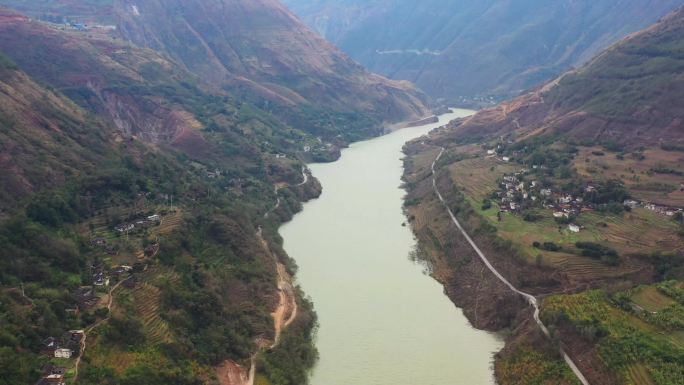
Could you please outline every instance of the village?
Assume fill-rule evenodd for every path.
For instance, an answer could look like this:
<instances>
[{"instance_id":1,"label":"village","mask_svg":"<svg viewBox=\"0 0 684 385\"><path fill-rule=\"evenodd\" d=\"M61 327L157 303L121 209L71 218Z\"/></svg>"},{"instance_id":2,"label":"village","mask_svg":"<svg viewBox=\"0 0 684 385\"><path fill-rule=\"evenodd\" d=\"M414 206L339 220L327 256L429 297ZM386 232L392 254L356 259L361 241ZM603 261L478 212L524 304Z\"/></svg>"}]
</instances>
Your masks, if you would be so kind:
<instances>
[{"instance_id":1,"label":"village","mask_svg":"<svg viewBox=\"0 0 684 385\"><path fill-rule=\"evenodd\" d=\"M527 208L540 207L552 210L554 219L560 224L567 224L567 230L573 233L578 233L582 230L582 226L573 222L583 213L597 211L597 205L580 196L574 196L570 193L554 190L548 186L544 186L535 180L526 181L525 176L531 174L531 169L522 169L516 173L504 175L499 185L499 190L492 195L499 199L499 219L501 219L501 213L509 212L515 214L522 214ZM667 217L673 217L684 212L682 208L671 207L630 199L621 202L626 209L642 208ZM589 183L582 187L585 194L590 194L597 191L597 186Z\"/></svg>"},{"instance_id":2,"label":"village","mask_svg":"<svg viewBox=\"0 0 684 385\"><path fill-rule=\"evenodd\" d=\"M109 306L104 303L114 294L110 284L114 282L130 289L134 288L136 284L133 267L125 265L117 266L107 269L100 263L96 262L91 265L91 285L77 288L71 295L75 306L66 310L67 314L77 315L95 308L92 323L87 329L65 331L61 336L51 336L44 339L41 344L40 353L50 359L50 363L44 366L42 376L35 385L65 385L68 373L74 367L84 351L87 331L98 325L97 317L103 318L108 316Z\"/></svg>"},{"instance_id":3,"label":"village","mask_svg":"<svg viewBox=\"0 0 684 385\"><path fill-rule=\"evenodd\" d=\"M130 222L121 223L115 227L116 232L120 234L127 234L131 232L142 230L154 226L158 226L161 222L162 218L160 214L153 214L144 218L140 218Z\"/></svg>"},{"instance_id":4,"label":"village","mask_svg":"<svg viewBox=\"0 0 684 385\"><path fill-rule=\"evenodd\" d=\"M88 285L76 287L70 294L72 305L65 310L68 315L79 316L89 325L84 329L66 331L60 336L49 336L42 341L40 348L41 354L49 359L49 364L44 366L41 377L35 385L65 385L68 378L78 372L78 364L85 350L85 342L88 332L108 319L113 293L120 286L130 290L135 289L138 283L138 274L147 269L146 261L155 256L159 251L159 242L151 242L145 246L133 265L105 263L100 257L95 257L89 266L89 281ZM162 214L151 214L113 226L114 233L120 235L133 233L161 224ZM92 236L91 241L91 246L110 256L116 256L119 252L118 248L106 236Z\"/></svg>"}]
</instances>

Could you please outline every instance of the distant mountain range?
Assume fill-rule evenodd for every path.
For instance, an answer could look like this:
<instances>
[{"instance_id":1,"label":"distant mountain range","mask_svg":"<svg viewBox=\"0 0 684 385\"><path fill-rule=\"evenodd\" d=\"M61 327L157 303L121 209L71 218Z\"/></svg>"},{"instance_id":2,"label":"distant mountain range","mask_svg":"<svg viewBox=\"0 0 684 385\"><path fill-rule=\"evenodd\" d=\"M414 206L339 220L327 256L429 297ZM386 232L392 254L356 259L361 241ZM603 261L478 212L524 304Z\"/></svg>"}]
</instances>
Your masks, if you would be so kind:
<instances>
[{"instance_id":1,"label":"distant mountain range","mask_svg":"<svg viewBox=\"0 0 684 385\"><path fill-rule=\"evenodd\" d=\"M477 140L506 137L512 140L527 140L531 137L566 138L573 141L605 145L632 150L642 147L657 147L662 145L684 148L684 105L680 102L684 97L684 9L680 9L657 24L628 38L604 51L586 65L563 75L553 81L519 97L493 108L484 110L466 120L452 123L452 135L460 140Z\"/></svg>"},{"instance_id":2,"label":"distant mountain range","mask_svg":"<svg viewBox=\"0 0 684 385\"><path fill-rule=\"evenodd\" d=\"M643 29L682 4L682 0L607 0L603 1L575 0L548 1L538 0L510 1L488 0L380 0L371 2L359 0L285 0L286 4L308 24L369 69L395 79L411 80L432 97L454 102L492 96L498 99L509 97L554 77L575 66L580 66L604 48L633 32Z\"/></svg>"}]
</instances>

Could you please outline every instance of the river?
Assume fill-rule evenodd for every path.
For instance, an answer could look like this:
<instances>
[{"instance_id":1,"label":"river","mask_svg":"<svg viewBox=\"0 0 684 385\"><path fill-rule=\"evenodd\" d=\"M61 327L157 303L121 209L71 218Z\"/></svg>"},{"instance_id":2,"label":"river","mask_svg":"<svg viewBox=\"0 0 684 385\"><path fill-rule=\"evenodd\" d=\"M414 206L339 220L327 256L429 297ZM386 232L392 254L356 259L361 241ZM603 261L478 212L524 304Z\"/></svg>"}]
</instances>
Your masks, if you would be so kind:
<instances>
[{"instance_id":1,"label":"river","mask_svg":"<svg viewBox=\"0 0 684 385\"><path fill-rule=\"evenodd\" d=\"M335 163L310 165L312 172L322 183L323 193L320 198L305 204L303 211L280 229L286 251L298 264L298 282L313 301L320 323L316 342L321 358L311 374L311 385L494 385L492 366L493 353L501 349L504 343L497 335L474 329L461 312L444 294L441 285L426 274L423 266L410 260L409 256L416 243L410 228L401 225L407 221L402 211L404 191L400 188L402 171L401 150L404 143L422 135L454 118L472 114L467 110L457 110L441 117L439 123L403 129L378 138L354 144L342 152L342 157Z\"/></svg>"}]
</instances>

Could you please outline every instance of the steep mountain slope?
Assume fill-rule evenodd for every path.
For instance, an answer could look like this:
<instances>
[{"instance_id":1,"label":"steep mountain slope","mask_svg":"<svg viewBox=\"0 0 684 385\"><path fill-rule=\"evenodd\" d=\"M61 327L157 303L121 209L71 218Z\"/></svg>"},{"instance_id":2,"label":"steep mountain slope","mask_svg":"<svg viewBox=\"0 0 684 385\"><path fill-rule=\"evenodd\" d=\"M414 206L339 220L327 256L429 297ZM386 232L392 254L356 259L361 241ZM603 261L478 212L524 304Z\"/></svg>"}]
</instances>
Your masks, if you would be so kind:
<instances>
[{"instance_id":1,"label":"steep mountain slope","mask_svg":"<svg viewBox=\"0 0 684 385\"><path fill-rule=\"evenodd\" d=\"M380 123L415 119L428 113L423 95L407 83L391 81L368 72L334 47L311 31L276 0L184 1L146 1L138 4L122 1L98 2L91 15L84 15L83 1L63 1L43 3L31 3L9 0L0 3L11 6L40 18L51 20L67 17L87 24L114 23L117 28L107 33L163 53L205 81L242 97L248 97L263 107L267 107L295 125L307 124L304 129L326 135L328 126L340 121L359 131Z\"/></svg>"},{"instance_id":2,"label":"steep mountain slope","mask_svg":"<svg viewBox=\"0 0 684 385\"><path fill-rule=\"evenodd\" d=\"M511 96L583 63L601 50L630 33L646 27L681 4L682 0L673 0L547 1L535 0L517 1L431 0L418 2L406 0L385 0L376 2L328 0L309 1L301 0L287 0L287 4L310 25L369 69L395 79L411 80L433 98L444 98L451 102L492 95L496 97Z\"/></svg>"},{"instance_id":3,"label":"steep mountain slope","mask_svg":"<svg viewBox=\"0 0 684 385\"><path fill-rule=\"evenodd\" d=\"M216 383L215 368L240 363L247 368L252 358L275 334L271 312L278 306L277 273L288 260L275 235L276 227L300 208L300 202L321 192L315 178L300 186L303 163L297 158L303 144L325 148L319 155L335 158L335 147L281 121L267 111L205 83L160 53L106 37L65 31L0 8L0 164L3 170L0 187L0 315L4 323L0 335L0 363L4 384L27 384L66 368L67 381L85 384ZM261 359L260 374L297 384L315 358L311 333L316 320L307 303L298 297L298 318L287 328L273 354ZM54 359L54 345L50 340L74 354L71 359ZM300 352L283 363L281 349ZM331 127L341 134L345 127ZM282 203L273 210L277 197Z\"/></svg>"},{"instance_id":4,"label":"steep mountain slope","mask_svg":"<svg viewBox=\"0 0 684 385\"><path fill-rule=\"evenodd\" d=\"M0 67L0 120L3 128L0 134L0 166L3 171L0 177L2 186L1 193L0 218L12 207L16 207L20 200L39 190L64 183L66 178L73 177L83 173L91 173L98 164L102 164L112 153L113 138L107 136L100 122L93 120L69 100L57 94L43 89L21 72L17 71L18 67L3 55Z\"/></svg>"},{"instance_id":5,"label":"steep mountain slope","mask_svg":"<svg viewBox=\"0 0 684 385\"><path fill-rule=\"evenodd\" d=\"M539 89L492 109L485 110L463 122L453 122L451 135L461 138L480 139L510 135L511 140L520 140L538 136L562 136L576 141L600 144L613 144L630 149L645 146L671 145L676 147L684 145L684 108L679 101L684 97L684 22L681 9L660 23L612 47L598 56L584 67L566 74Z\"/></svg>"},{"instance_id":6,"label":"steep mountain slope","mask_svg":"<svg viewBox=\"0 0 684 385\"><path fill-rule=\"evenodd\" d=\"M614 385L641 384L673 384L683 382L682 347L678 336L684 331L684 303L681 296L684 276L684 131L682 101L684 89L684 8L680 8L653 26L607 49L585 66L516 99L452 123L406 146L407 209L414 229L446 290L476 326L494 330L509 326L514 331L494 364L500 384L577 384L576 379L556 350L560 346L570 355L590 384ZM533 324L529 308L486 269L446 212L447 206L495 267L519 290L536 295L541 305L541 319L551 331L549 339ZM445 197L444 205L436 198L435 189Z\"/></svg>"}]
</instances>

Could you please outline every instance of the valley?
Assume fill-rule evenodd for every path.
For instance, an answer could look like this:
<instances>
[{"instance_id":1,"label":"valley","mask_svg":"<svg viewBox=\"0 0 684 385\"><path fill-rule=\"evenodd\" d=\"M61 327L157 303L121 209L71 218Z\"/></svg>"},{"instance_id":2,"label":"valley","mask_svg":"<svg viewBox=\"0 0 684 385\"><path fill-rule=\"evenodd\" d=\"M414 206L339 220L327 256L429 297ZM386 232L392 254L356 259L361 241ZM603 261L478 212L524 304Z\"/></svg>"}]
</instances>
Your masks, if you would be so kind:
<instances>
[{"instance_id":1,"label":"valley","mask_svg":"<svg viewBox=\"0 0 684 385\"><path fill-rule=\"evenodd\" d=\"M2 384L85 385L361 385L365 384L572 385L676 385L684 383L684 34L682 0L526 1L283 0L179 0L134 2L118 0L0 0L0 376Z\"/></svg>"}]
</instances>

